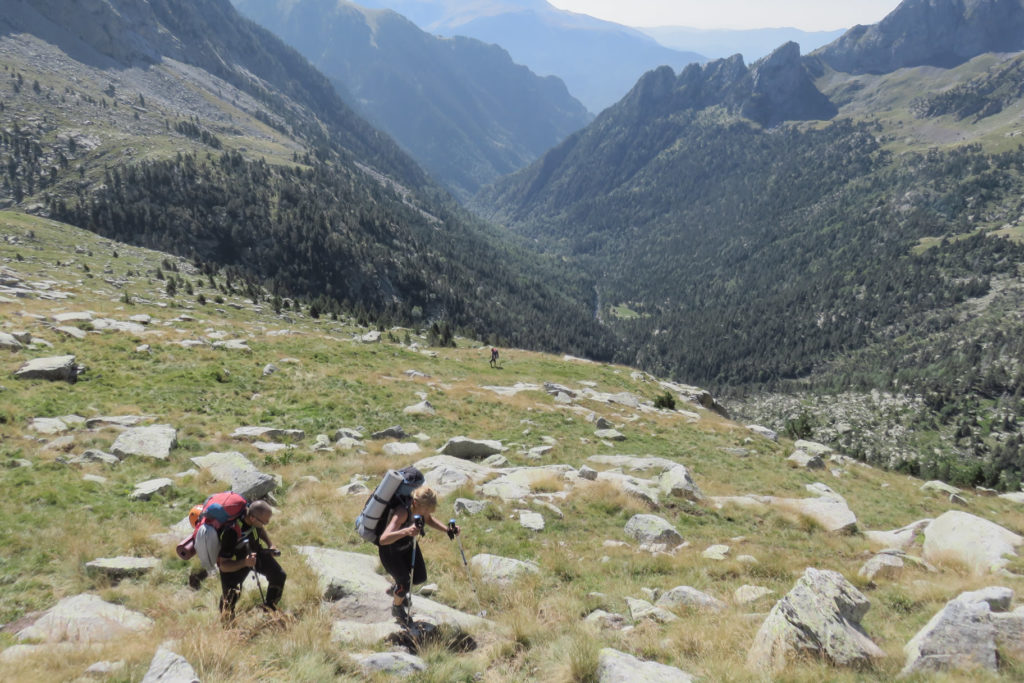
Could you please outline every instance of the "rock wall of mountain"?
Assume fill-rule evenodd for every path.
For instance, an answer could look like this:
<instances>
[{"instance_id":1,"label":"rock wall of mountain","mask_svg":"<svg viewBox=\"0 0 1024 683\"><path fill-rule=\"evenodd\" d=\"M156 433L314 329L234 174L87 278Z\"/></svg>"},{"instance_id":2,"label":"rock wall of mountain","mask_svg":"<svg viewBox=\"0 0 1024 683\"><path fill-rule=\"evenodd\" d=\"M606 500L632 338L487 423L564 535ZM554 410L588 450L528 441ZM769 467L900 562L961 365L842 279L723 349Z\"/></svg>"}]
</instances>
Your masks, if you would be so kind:
<instances>
[{"instance_id":1,"label":"rock wall of mountain","mask_svg":"<svg viewBox=\"0 0 1024 683\"><path fill-rule=\"evenodd\" d=\"M838 71L853 73L886 73L905 67L928 65L949 68L985 52L1010 52L1024 49L1024 3L1020 0L906 0L879 23L869 26L856 26L834 42L810 55Z\"/></svg>"},{"instance_id":2,"label":"rock wall of mountain","mask_svg":"<svg viewBox=\"0 0 1024 683\"><path fill-rule=\"evenodd\" d=\"M457 194L468 196L486 184L527 164L591 120L586 108L572 96L558 77L541 77L513 61L503 48L466 37L444 38L428 34L397 13L384 10L370 10L351 3L332 0L302 0L286 6L254 0L234 0L238 9L294 46L337 85L350 105L392 136L428 170Z\"/></svg>"}]
</instances>

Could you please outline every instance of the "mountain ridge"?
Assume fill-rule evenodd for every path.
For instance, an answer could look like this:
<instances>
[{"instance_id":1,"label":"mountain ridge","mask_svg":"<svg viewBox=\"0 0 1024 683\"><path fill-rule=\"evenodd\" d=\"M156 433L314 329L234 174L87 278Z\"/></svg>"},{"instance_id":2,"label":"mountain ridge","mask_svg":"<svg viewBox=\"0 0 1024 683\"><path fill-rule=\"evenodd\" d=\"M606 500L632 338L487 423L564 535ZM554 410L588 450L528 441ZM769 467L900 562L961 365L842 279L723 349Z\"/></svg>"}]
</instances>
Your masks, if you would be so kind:
<instances>
[{"instance_id":1,"label":"mountain ridge","mask_svg":"<svg viewBox=\"0 0 1024 683\"><path fill-rule=\"evenodd\" d=\"M903 0L892 12L875 25L854 27L834 42L811 53L808 58L817 58L838 71L857 73L888 73L904 67L927 65L949 68L985 52L1015 52L1024 49L1024 3L1019 0Z\"/></svg>"},{"instance_id":2,"label":"mountain ridge","mask_svg":"<svg viewBox=\"0 0 1024 683\"><path fill-rule=\"evenodd\" d=\"M559 10L543 0L484 0L468 4L454 0L364 0L363 5L392 9L409 18L426 30L449 36L464 35L500 45L510 53L515 61L525 65L539 75L557 75L566 83L571 94L582 102L591 112L598 113L621 98L644 72L665 63L679 69L691 62L705 61L701 55L666 48L638 30L588 16Z\"/></svg>"},{"instance_id":3,"label":"mountain ridge","mask_svg":"<svg viewBox=\"0 0 1024 683\"><path fill-rule=\"evenodd\" d=\"M540 78L514 62L501 48L463 37L445 39L426 34L408 20L389 10L371 10L352 3L305 0L284 5L235 0L236 7L292 44L335 83L349 103L390 134L428 170L463 199L475 193L480 186L525 165L591 119L582 105L570 96L563 83L555 77Z\"/></svg>"}]
</instances>

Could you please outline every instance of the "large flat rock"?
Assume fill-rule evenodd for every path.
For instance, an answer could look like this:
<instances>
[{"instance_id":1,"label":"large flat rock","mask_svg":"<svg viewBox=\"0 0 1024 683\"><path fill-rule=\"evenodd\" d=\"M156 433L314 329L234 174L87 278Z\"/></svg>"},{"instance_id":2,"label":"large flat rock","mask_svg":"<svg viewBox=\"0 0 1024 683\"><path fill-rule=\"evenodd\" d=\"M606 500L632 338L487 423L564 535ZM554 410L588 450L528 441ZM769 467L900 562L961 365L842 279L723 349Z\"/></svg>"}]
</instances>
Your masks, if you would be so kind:
<instances>
[{"instance_id":1,"label":"large flat rock","mask_svg":"<svg viewBox=\"0 0 1024 683\"><path fill-rule=\"evenodd\" d=\"M50 643L56 643L65 641L77 643L90 643L112 641L128 637L132 634L147 631L153 627L153 621L147 617L122 606L103 601L98 595L80 594L62 600L48 610L35 622L17 633L18 640L38 640Z\"/></svg>"},{"instance_id":2,"label":"large flat rock","mask_svg":"<svg viewBox=\"0 0 1024 683\"><path fill-rule=\"evenodd\" d=\"M953 510L945 513L928 524L924 530L925 539L923 551L924 559L935 564L952 561L968 567L975 576L1003 572L1018 548L1024 543L1024 538L989 520L961 511Z\"/></svg>"},{"instance_id":3,"label":"large flat rock","mask_svg":"<svg viewBox=\"0 0 1024 683\"><path fill-rule=\"evenodd\" d=\"M51 381L65 381L73 384L77 380L78 368L74 354L61 356L33 359L24 363L15 373L15 379L39 379Z\"/></svg>"},{"instance_id":4,"label":"large flat rock","mask_svg":"<svg viewBox=\"0 0 1024 683\"><path fill-rule=\"evenodd\" d=\"M169 458L170 452L177 444L177 430L166 424L160 424L127 429L118 436L111 448L112 453L122 459L131 456L138 456L149 457L162 460Z\"/></svg>"}]
</instances>

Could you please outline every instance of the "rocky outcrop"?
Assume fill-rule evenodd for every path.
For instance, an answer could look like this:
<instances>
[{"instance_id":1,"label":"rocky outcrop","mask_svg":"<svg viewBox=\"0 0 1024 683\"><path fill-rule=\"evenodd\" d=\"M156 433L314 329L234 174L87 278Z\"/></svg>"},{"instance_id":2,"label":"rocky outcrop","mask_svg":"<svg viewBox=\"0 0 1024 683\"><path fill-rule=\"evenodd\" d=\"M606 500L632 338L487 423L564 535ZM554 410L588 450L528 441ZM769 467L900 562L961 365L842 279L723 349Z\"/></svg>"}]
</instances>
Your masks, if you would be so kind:
<instances>
[{"instance_id":1,"label":"rocky outcrop","mask_svg":"<svg viewBox=\"0 0 1024 683\"><path fill-rule=\"evenodd\" d=\"M534 574L540 571L539 566L532 562L486 554L477 554L470 561L471 568L479 577L482 582L486 584L493 583L506 586L511 584L526 574Z\"/></svg>"},{"instance_id":2,"label":"rocky outcrop","mask_svg":"<svg viewBox=\"0 0 1024 683\"><path fill-rule=\"evenodd\" d=\"M83 594L63 599L48 610L31 625L17 632L18 640L39 640L47 643L72 642L81 644L112 641L152 628L153 621L141 614L130 610L122 606L106 602L96 595Z\"/></svg>"},{"instance_id":3,"label":"rocky outcrop","mask_svg":"<svg viewBox=\"0 0 1024 683\"><path fill-rule=\"evenodd\" d=\"M376 555L361 554L311 546L301 546L296 549L304 557L309 568L317 578L321 598L331 613L341 618L341 626L337 624L332 636L337 640L368 640L367 633L381 633L383 638L392 630L386 626L391 623L390 609L391 599L385 592L391 583L387 577L377 573L380 563ZM437 624L447 624L456 629L478 628L489 624L486 620L454 609L425 597L417 596L414 600L415 620L428 619Z\"/></svg>"},{"instance_id":4,"label":"rocky outcrop","mask_svg":"<svg viewBox=\"0 0 1024 683\"><path fill-rule=\"evenodd\" d=\"M923 551L924 559L935 564L953 562L963 565L976 575L981 575L1004 572L1010 557L1016 556L1016 549L1024 543L1024 538L990 521L965 512L953 510L945 513L931 522L924 530L925 537Z\"/></svg>"},{"instance_id":5,"label":"rocky outcrop","mask_svg":"<svg viewBox=\"0 0 1024 683\"><path fill-rule=\"evenodd\" d=\"M838 113L837 107L815 87L801 60L799 46L793 42L788 42L751 66L752 92L741 108L742 114L766 127L774 126L784 121L801 120L829 120Z\"/></svg>"},{"instance_id":6,"label":"rocky outcrop","mask_svg":"<svg viewBox=\"0 0 1024 683\"><path fill-rule=\"evenodd\" d=\"M427 663L418 656L402 652L384 652L382 653L356 654L351 656L359 665L364 675L370 677L377 675L386 675L390 677L404 678L427 670Z\"/></svg>"},{"instance_id":7,"label":"rocky outcrop","mask_svg":"<svg viewBox=\"0 0 1024 683\"><path fill-rule=\"evenodd\" d=\"M73 384L77 379L79 371L75 356L70 355L34 359L26 362L15 372L15 379L39 379L51 381L65 381Z\"/></svg>"},{"instance_id":8,"label":"rocky outcrop","mask_svg":"<svg viewBox=\"0 0 1024 683\"><path fill-rule=\"evenodd\" d=\"M655 605L668 609L676 611L686 608L718 612L726 609L726 604L710 595L689 586L677 586L658 597Z\"/></svg>"},{"instance_id":9,"label":"rocky outcrop","mask_svg":"<svg viewBox=\"0 0 1024 683\"><path fill-rule=\"evenodd\" d=\"M624 530L627 536L642 544L664 544L670 547L675 547L683 542L683 536L668 521L655 515L639 514L633 516L627 523Z\"/></svg>"},{"instance_id":10,"label":"rocky outcrop","mask_svg":"<svg viewBox=\"0 0 1024 683\"><path fill-rule=\"evenodd\" d=\"M1006 612L1013 598L1014 592L1007 588L994 587L962 594L949 602L913 638L904 648L907 660L901 676L919 672L930 673L948 670L983 670L996 671L998 667L997 642L998 630L993 617L994 612Z\"/></svg>"},{"instance_id":11,"label":"rocky outcrop","mask_svg":"<svg viewBox=\"0 0 1024 683\"><path fill-rule=\"evenodd\" d=\"M192 462L199 468L210 472L215 478L224 483L233 491L251 501L261 498L274 491L277 487L277 481L273 476L261 472L241 453L232 451L210 453L205 456L196 456L191 458Z\"/></svg>"},{"instance_id":12,"label":"rocky outcrop","mask_svg":"<svg viewBox=\"0 0 1024 683\"><path fill-rule=\"evenodd\" d=\"M500 441L488 440L476 440L465 437L455 437L450 439L438 450L439 454L470 460L479 460L494 454L501 453L505 450Z\"/></svg>"},{"instance_id":13,"label":"rocky outcrop","mask_svg":"<svg viewBox=\"0 0 1024 683\"><path fill-rule=\"evenodd\" d=\"M832 43L811 54L835 70L850 73L888 73L904 67L924 65L951 68L985 52L1014 52L1024 49L1024 5L1018 0L905 0L880 22L870 26L856 26Z\"/></svg>"},{"instance_id":14,"label":"rocky outcrop","mask_svg":"<svg viewBox=\"0 0 1024 683\"><path fill-rule=\"evenodd\" d=\"M143 427L138 427L126 430L119 435L111 447L111 452L122 459L131 456L141 456L164 460L168 458L171 450L177 445L177 431L169 425L162 424Z\"/></svg>"},{"instance_id":15,"label":"rocky outcrop","mask_svg":"<svg viewBox=\"0 0 1024 683\"><path fill-rule=\"evenodd\" d=\"M168 492L173 488L173 481L169 478L164 477L149 480L138 483L133 491L130 495L130 499L134 501L147 501L158 495Z\"/></svg>"},{"instance_id":16,"label":"rocky outcrop","mask_svg":"<svg viewBox=\"0 0 1024 683\"><path fill-rule=\"evenodd\" d=\"M885 656L883 652L862 629L859 623L870 607L870 601L838 572L808 568L792 590L775 605L758 632L747 659L748 667L761 671L780 671L789 661L806 656L823 660L835 665L861 669L870 668L873 659Z\"/></svg>"},{"instance_id":17,"label":"rocky outcrop","mask_svg":"<svg viewBox=\"0 0 1024 683\"><path fill-rule=\"evenodd\" d=\"M160 564L160 560L152 557L137 557L119 556L111 558L101 558L85 563L87 574L94 576L99 575L105 576L113 581L117 581L127 578L134 578L144 575L157 568Z\"/></svg>"},{"instance_id":18,"label":"rocky outcrop","mask_svg":"<svg viewBox=\"0 0 1024 683\"><path fill-rule=\"evenodd\" d=\"M651 661L642 660L623 652L609 648L603 648L599 653L598 666L596 675L598 683L690 683L695 680L693 676L677 668Z\"/></svg>"},{"instance_id":19,"label":"rocky outcrop","mask_svg":"<svg viewBox=\"0 0 1024 683\"><path fill-rule=\"evenodd\" d=\"M193 668L185 658L171 650L167 645L162 645L156 652L141 683L199 683L200 679Z\"/></svg>"},{"instance_id":20,"label":"rocky outcrop","mask_svg":"<svg viewBox=\"0 0 1024 683\"><path fill-rule=\"evenodd\" d=\"M270 441L301 441L305 439L305 431L296 429L285 429L273 427L251 426L243 426L235 429L230 438L251 441L255 441L259 440Z\"/></svg>"}]
</instances>

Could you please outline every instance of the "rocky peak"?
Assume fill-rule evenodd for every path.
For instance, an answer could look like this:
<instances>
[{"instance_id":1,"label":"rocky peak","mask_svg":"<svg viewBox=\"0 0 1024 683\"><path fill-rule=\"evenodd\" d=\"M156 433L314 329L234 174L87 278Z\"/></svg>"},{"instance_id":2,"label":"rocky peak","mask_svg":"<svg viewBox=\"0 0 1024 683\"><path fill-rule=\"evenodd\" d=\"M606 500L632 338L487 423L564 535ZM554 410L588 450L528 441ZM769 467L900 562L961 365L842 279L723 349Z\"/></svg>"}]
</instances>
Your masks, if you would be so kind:
<instances>
[{"instance_id":1,"label":"rocky peak","mask_svg":"<svg viewBox=\"0 0 1024 683\"><path fill-rule=\"evenodd\" d=\"M798 44L789 41L758 62L751 66L752 92L742 108L743 115L768 127L787 120L829 119L836 115L838 109L814 85L802 62Z\"/></svg>"},{"instance_id":2,"label":"rocky peak","mask_svg":"<svg viewBox=\"0 0 1024 683\"><path fill-rule=\"evenodd\" d=\"M715 60L704 65L690 64L676 78L669 67L661 67L645 74L619 105L634 118L653 118L677 111L696 110L719 106L738 113L767 127L789 120L831 119L838 110L814 85L801 58L798 45L790 41L748 68L738 54L726 59Z\"/></svg>"},{"instance_id":3,"label":"rocky peak","mask_svg":"<svg viewBox=\"0 0 1024 683\"><path fill-rule=\"evenodd\" d=\"M900 68L924 65L953 67L985 52L1010 52L1024 49L1024 0L905 0L878 24L853 28L831 44L813 53L833 69L850 73L887 73Z\"/></svg>"}]
</instances>

